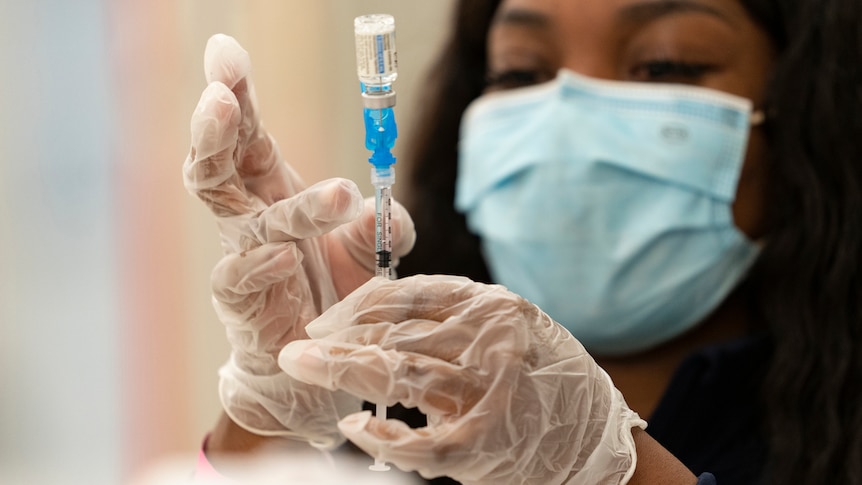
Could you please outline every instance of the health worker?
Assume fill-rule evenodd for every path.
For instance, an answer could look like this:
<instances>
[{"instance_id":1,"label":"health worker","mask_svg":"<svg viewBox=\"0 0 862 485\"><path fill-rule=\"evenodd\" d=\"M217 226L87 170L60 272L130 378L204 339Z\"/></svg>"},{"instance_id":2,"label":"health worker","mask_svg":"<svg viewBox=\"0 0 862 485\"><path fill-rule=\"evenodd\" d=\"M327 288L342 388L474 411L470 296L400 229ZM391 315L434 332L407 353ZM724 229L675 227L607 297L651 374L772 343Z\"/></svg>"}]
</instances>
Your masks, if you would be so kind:
<instances>
[{"instance_id":1,"label":"health worker","mask_svg":"<svg viewBox=\"0 0 862 485\"><path fill-rule=\"evenodd\" d=\"M192 118L192 149L183 168L186 187L214 210L226 254L213 271L213 301L233 351L220 372L219 394L225 411L201 450L204 469L272 447L338 450L345 442L398 467L439 483L490 484L862 484L862 261L862 152L857 134L862 133L862 38L859 33L862 5L849 0L464 0L456 4L453 29L435 69L405 164L410 164L409 201L393 207L393 258L399 279L373 278L373 210L352 182L337 178L306 186L280 155L275 142L262 128L256 108L249 55L229 36L213 36L204 55L208 85ZM385 422L362 410L363 401L399 406Z\"/></svg>"}]
</instances>

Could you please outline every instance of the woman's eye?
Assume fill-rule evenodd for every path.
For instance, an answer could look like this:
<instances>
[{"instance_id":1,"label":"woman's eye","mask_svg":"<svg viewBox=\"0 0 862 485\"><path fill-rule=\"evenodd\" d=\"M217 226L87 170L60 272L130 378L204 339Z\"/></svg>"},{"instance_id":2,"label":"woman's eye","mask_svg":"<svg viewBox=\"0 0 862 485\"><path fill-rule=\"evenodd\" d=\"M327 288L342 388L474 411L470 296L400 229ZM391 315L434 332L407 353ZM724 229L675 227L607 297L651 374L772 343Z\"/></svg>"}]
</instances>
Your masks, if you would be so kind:
<instances>
[{"instance_id":1,"label":"woman's eye","mask_svg":"<svg viewBox=\"0 0 862 485\"><path fill-rule=\"evenodd\" d=\"M499 72L489 72L486 77L485 86L486 91L503 90L529 86L549 80L550 79L536 71L522 70L508 70Z\"/></svg>"},{"instance_id":2,"label":"woman's eye","mask_svg":"<svg viewBox=\"0 0 862 485\"><path fill-rule=\"evenodd\" d=\"M668 60L656 60L642 63L634 67L630 73L632 80L644 82L679 83L693 84L698 81L714 67L708 64Z\"/></svg>"}]
</instances>

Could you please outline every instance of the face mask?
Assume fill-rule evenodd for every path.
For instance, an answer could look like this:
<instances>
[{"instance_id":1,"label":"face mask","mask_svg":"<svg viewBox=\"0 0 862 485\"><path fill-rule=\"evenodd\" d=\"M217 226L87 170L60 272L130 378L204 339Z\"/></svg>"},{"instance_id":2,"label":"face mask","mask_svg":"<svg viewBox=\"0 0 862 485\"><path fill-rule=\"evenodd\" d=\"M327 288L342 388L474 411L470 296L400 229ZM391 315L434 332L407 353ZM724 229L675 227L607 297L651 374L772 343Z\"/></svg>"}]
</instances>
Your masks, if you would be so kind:
<instances>
[{"instance_id":1,"label":"face mask","mask_svg":"<svg viewBox=\"0 0 862 485\"><path fill-rule=\"evenodd\" d=\"M759 251L733 224L731 208L747 142L751 108L749 100L704 88L596 80L563 70L554 81L537 86L483 96L470 106L463 119L455 206L466 215L470 229L481 237L483 252L493 279L536 304L573 333L593 354L616 355L638 352L667 341L685 332L716 308L746 273Z\"/></svg>"}]
</instances>

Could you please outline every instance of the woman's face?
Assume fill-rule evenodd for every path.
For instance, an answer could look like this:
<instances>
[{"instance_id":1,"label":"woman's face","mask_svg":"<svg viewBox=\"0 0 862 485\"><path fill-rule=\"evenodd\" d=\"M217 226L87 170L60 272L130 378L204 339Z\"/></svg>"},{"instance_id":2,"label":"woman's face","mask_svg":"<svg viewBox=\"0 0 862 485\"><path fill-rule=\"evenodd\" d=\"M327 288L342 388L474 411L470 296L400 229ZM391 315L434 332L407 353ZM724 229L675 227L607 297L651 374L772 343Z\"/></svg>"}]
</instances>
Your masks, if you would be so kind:
<instances>
[{"instance_id":1,"label":"woman's face","mask_svg":"<svg viewBox=\"0 0 862 485\"><path fill-rule=\"evenodd\" d=\"M592 77L615 80L697 85L738 95L752 100L756 109L762 106L766 81L772 66L774 55L770 40L737 0L504 0L497 12L488 37L488 90L508 89L551 80L562 67ZM733 207L735 224L753 240L763 236L763 206L765 202L766 163L765 144L761 130L753 128Z\"/></svg>"}]
</instances>

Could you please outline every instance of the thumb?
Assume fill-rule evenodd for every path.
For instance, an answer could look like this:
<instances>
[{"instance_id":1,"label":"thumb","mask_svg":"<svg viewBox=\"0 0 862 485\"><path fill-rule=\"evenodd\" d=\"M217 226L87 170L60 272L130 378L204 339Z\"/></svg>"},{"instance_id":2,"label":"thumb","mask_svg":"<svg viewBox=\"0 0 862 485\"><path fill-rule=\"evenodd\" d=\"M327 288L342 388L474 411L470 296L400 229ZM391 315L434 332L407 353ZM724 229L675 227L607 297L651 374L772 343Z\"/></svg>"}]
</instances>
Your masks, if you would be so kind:
<instances>
[{"instance_id":1,"label":"thumb","mask_svg":"<svg viewBox=\"0 0 862 485\"><path fill-rule=\"evenodd\" d=\"M374 260L376 237L376 203L374 198L365 198L362 212L359 218L349 224L340 227L332 233L341 243L351 258L360 263L369 271L374 271ZM415 243L416 237L414 222L405 207L393 199L391 209L392 265L396 268L400 259L411 251Z\"/></svg>"},{"instance_id":2,"label":"thumb","mask_svg":"<svg viewBox=\"0 0 862 485\"><path fill-rule=\"evenodd\" d=\"M387 461L391 461L389 450L393 444L405 439L413 434L407 424L399 420L384 420L373 417L369 410L348 415L338 422L338 427L344 436L373 457Z\"/></svg>"},{"instance_id":3,"label":"thumb","mask_svg":"<svg viewBox=\"0 0 862 485\"><path fill-rule=\"evenodd\" d=\"M392 204L393 258L399 258L408 254L412 249L415 243L416 237L415 227L412 218L406 208L398 202L393 200Z\"/></svg>"},{"instance_id":4,"label":"thumb","mask_svg":"<svg viewBox=\"0 0 862 485\"><path fill-rule=\"evenodd\" d=\"M440 448L437 436L432 429L430 433L420 429L412 429L404 422L397 420L383 420L372 417L370 410L349 415L338 422L338 428L345 437L371 456L377 459L394 464L400 469L406 471L416 471L426 478L439 476L441 471L440 465L447 460L447 453L457 454L474 453L473 450L466 450L455 443L449 443L449 447L445 451Z\"/></svg>"}]
</instances>

